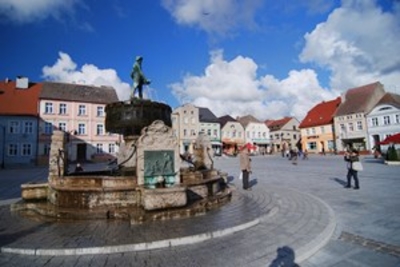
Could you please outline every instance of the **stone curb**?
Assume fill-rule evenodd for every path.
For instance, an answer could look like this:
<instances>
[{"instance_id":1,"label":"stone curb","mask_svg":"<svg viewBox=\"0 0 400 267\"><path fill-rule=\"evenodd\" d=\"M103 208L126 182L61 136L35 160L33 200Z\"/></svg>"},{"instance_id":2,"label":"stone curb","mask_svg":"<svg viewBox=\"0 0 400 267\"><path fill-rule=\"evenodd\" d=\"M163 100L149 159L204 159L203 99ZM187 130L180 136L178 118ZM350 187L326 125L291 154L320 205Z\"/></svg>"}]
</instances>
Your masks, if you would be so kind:
<instances>
[{"instance_id":1,"label":"stone curb","mask_svg":"<svg viewBox=\"0 0 400 267\"><path fill-rule=\"evenodd\" d=\"M5 247L0 248L0 253L6 253L41 256L59 256L78 255L101 254L122 253L157 249L178 246L192 244L205 241L214 238L222 237L240 231L245 230L256 225L261 221L257 218L249 222L232 227L212 232L204 233L196 235L157 241L145 243L110 246L67 249L25 249Z\"/></svg>"},{"instance_id":2,"label":"stone curb","mask_svg":"<svg viewBox=\"0 0 400 267\"><path fill-rule=\"evenodd\" d=\"M301 192L301 193L305 194L319 202L327 209L329 219L329 223L321 233L313 240L305 246L298 249L296 253L296 261L301 262L309 258L313 255L319 250L327 244L334 234L337 228L337 224L336 217L333 210L327 203L320 199L312 195L307 193Z\"/></svg>"}]
</instances>

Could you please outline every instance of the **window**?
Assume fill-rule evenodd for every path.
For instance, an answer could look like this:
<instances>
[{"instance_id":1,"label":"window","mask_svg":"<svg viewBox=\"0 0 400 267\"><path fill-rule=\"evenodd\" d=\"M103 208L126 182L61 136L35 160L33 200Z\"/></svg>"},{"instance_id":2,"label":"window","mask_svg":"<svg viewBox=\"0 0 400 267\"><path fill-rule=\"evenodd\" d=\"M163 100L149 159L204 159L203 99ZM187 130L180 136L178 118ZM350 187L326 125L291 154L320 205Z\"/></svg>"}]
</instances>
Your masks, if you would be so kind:
<instances>
[{"instance_id":1,"label":"window","mask_svg":"<svg viewBox=\"0 0 400 267\"><path fill-rule=\"evenodd\" d=\"M310 135L310 129L307 128L306 131L306 135Z\"/></svg>"},{"instance_id":2,"label":"window","mask_svg":"<svg viewBox=\"0 0 400 267\"><path fill-rule=\"evenodd\" d=\"M52 114L53 112L53 103L47 102L45 104L45 114Z\"/></svg>"},{"instance_id":3,"label":"window","mask_svg":"<svg viewBox=\"0 0 400 267\"><path fill-rule=\"evenodd\" d=\"M395 121L397 124L400 123L400 115L398 114L396 114L395 117Z\"/></svg>"},{"instance_id":4,"label":"window","mask_svg":"<svg viewBox=\"0 0 400 267\"><path fill-rule=\"evenodd\" d=\"M103 153L103 144L101 143L97 143L96 146L96 153L99 154Z\"/></svg>"},{"instance_id":5,"label":"window","mask_svg":"<svg viewBox=\"0 0 400 267\"><path fill-rule=\"evenodd\" d=\"M43 153L45 155L49 155L50 154L50 150L51 146L50 144L44 144Z\"/></svg>"},{"instance_id":6,"label":"window","mask_svg":"<svg viewBox=\"0 0 400 267\"><path fill-rule=\"evenodd\" d=\"M26 121L25 123L24 121L24 124L23 133L28 134L32 134L33 132L33 122Z\"/></svg>"},{"instance_id":7,"label":"window","mask_svg":"<svg viewBox=\"0 0 400 267\"><path fill-rule=\"evenodd\" d=\"M19 132L20 125L18 121L10 121L9 124L9 128L8 132L11 134L18 134Z\"/></svg>"},{"instance_id":8,"label":"window","mask_svg":"<svg viewBox=\"0 0 400 267\"><path fill-rule=\"evenodd\" d=\"M22 143L21 150L21 155L24 156L31 156L32 154L32 145L30 144L25 144L27 143L23 144Z\"/></svg>"},{"instance_id":9,"label":"window","mask_svg":"<svg viewBox=\"0 0 400 267\"><path fill-rule=\"evenodd\" d=\"M340 124L340 129L341 133L345 133L346 132L346 128L344 124Z\"/></svg>"},{"instance_id":10,"label":"window","mask_svg":"<svg viewBox=\"0 0 400 267\"><path fill-rule=\"evenodd\" d=\"M233 131L232 133L232 137L235 138L236 138L236 131Z\"/></svg>"},{"instance_id":11,"label":"window","mask_svg":"<svg viewBox=\"0 0 400 267\"><path fill-rule=\"evenodd\" d=\"M207 131L207 135L210 136L211 136L211 129L208 129Z\"/></svg>"},{"instance_id":12,"label":"window","mask_svg":"<svg viewBox=\"0 0 400 267\"><path fill-rule=\"evenodd\" d=\"M361 131L362 129L363 131L363 126L361 121L357 121L357 130Z\"/></svg>"},{"instance_id":13,"label":"window","mask_svg":"<svg viewBox=\"0 0 400 267\"><path fill-rule=\"evenodd\" d=\"M349 130L350 132L354 131L354 125L351 121L348 125L349 125Z\"/></svg>"},{"instance_id":14,"label":"window","mask_svg":"<svg viewBox=\"0 0 400 267\"><path fill-rule=\"evenodd\" d=\"M191 136L195 136L196 134L195 130L193 129L192 128L190 132Z\"/></svg>"},{"instance_id":15,"label":"window","mask_svg":"<svg viewBox=\"0 0 400 267\"><path fill-rule=\"evenodd\" d=\"M62 131L66 132L67 130L66 123L64 122L59 122L59 123L58 127L60 131Z\"/></svg>"},{"instance_id":16,"label":"window","mask_svg":"<svg viewBox=\"0 0 400 267\"><path fill-rule=\"evenodd\" d=\"M378 120L379 119L375 117L371 119L372 125L373 126L378 126L379 125Z\"/></svg>"},{"instance_id":17,"label":"window","mask_svg":"<svg viewBox=\"0 0 400 267\"><path fill-rule=\"evenodd\" d=\"M64 103L60 103L59 108L59 114L67 114L67 105Z\"/></svg>"},{"instance_id":18,"label":"window","mask_svg":"<svg viewBox=\"0 0 400 267\"><path fill-rule=\"evenodd\" d=\"M103 117L104 115L104 107L102 106L98 106L97 109L97 116L99 117Z\"/></svg>"},{"instance_id":19,"label":"window","mask_svg":"<svg viewBox=\"0 0 400 267\"><path fill-rule=\"evenodd\" d=\"M86 115L86 106L84 105L79 105L78 111L78 115L81 116Z\"/></svg>"},{"instance_id":20,"label":"window","mask_svg":"<svg viewBox=\"0 0 400 267\"><path fill-rule=\"evenodd\" d=\"M97 124L96 134L99 135L103 135L104 133L104 125L102 124Z\"/></svg>"},{"instance_id":21,"label":"window","mask_svg":"<svg viewBox=\"0 0 400 267\"><path fill-rule=\"evenodd\" d=\"M86 128L84 123L79 123L78 126L78 135L85 135L86 133L86 129L84 128Z\"/></svg>"},{"instance_id":22,"label":"window","mask_svg":"<svg viewBox=\"0 0 400 267\"><path fill-rule=\"evenodd\" d=\"M45 125L44 130L45 134L52 134L53 132L53 127L52 123L49 122L45 122Z\"/></svg>"},{"instance_id":23,"label":"window","mask_svg":"<svg viewBox=\"0 0 400 267\"><path fill-rule=\"evenodd\" d=\"M18 144L9 144L8 147L7 152L8 150L8 156L17 156L18 152Z\"/></svg>"},{"instance_id":24,"label":"window","mask_svg":"<svg viewBox=\"0 0 400 267\"><path fill-rule=\"evenodd\" d=\"M316 132L315 128L312 128L311 130L313 135L317 134L316 133Z\"/></svg>"},{"instance_id":25,"label":"window","mask_svg":"<svg viewBox=\"0 0 400 267\"><path fill-rule=\"evenodd\" d=\"M315 150L316 148L316 142L310 142L308 143L307 144L307 148L310 150Z\"/></svg>"},{"instance_id":26,"label":"window","mask_svg":"<svg viewBox=\"0 0 400 267\"><path fill-rule=\"evenodd\" d=\"M390 117L388 116L384 116L384 125L390 125Z\"/></svg>"},{"instance_id":27,"label":"window","mask_svg":"<svg viewBox=\"0 0 400 267\"><path fill-rule=\"evenodd\" d=\"M188 117L184 117L184 123L187 124L188 124Z\"/></svg>"},{"instance_id":28,"label":"window","mask_svg":"<svg viewBox=\"0 0 400 267\"><path fill-rule=\"evenodd\" d=\"M183 136L187 136L187 129L184 129L183 132Z\"/></svg>"},{"instance_id":29,"label":"window","mask_svg":"<svg viewBox=\"0 0 400 267\"><path fill-rule=\"evenodd\" d=\"M194 124L195 124L195 118L193 116L191 119L191 123Z\"/></svg>"},{"instance_id":30,"label":"window","mask_svg":"<svg viewBox=\"0 0 400 267\"><path fill-rule=\"evenodd\" d=\"M326 127L322 126L320 128L321 133L324 134L325 132L325 128Z\"/></svg>"},{"instance_id":31,"label":"window","mask_svg":"<svg viewBox=\"0 0 400 267\"><path fill-rule=\"evenodd\" d=\"M242 136L242 132L238 132L238 137L241 138Z\"/></svg>"},{"instance_id":32,"label":"window","mask_svg":"<svg viewBox=\"0 0 400 267\"><path fill-rule=\"evenodd\" d=\"M213 136L216 137L217 137L218 133L217 129L214 129L213 132Z\"/></svg>"},{"instance_id":33,"label":"window","mask_svg":"<svg viewBox=\"0 0 400 267\"><path fill-rule=\"evenodd\" d=\"M115 144L114 143L110 143L108 146L108 152L112 154L116 153L115 152Z\"/></svg>"},{"instance_id":34,"label":"window","mask_svg":"<svg viewBox=\"0 0 400 267\"><path fill-rule=\"evenodd\" d=\"M297 140L297 135L295 134L293 134L293 140Z\"/></svg>"}]
</instances>

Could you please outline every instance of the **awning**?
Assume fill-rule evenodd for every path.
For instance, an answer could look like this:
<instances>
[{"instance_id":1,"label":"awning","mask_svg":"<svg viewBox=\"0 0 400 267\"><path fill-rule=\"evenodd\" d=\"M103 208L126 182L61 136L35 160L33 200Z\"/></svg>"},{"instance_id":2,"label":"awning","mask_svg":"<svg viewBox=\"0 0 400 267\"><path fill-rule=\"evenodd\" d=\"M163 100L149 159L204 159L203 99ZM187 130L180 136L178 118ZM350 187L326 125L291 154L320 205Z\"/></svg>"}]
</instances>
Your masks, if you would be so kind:
<instances>
[{"instance_id":1,"label":"awning","mask_svg":"<svg viewBox=\"0 0 400 267\"><path fill-rule=\"evenodd\" d=\"M380 142L377 143L381 145L394 144L400 144L400 133L399 133L389 136L382 141Z\"/></svg>"}]
</instances>

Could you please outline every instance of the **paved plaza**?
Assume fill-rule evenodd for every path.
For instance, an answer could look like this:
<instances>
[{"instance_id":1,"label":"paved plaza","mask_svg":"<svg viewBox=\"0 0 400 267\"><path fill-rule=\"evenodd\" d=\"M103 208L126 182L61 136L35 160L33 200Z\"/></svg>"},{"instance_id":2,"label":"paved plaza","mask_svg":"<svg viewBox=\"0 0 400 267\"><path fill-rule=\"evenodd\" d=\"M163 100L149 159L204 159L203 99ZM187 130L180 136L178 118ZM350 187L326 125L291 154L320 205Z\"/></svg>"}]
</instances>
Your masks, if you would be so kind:
<instances>
[{"instance_id":1,"label":"paved plaza","mask_svg":"<svg viewBox=\"0 0 400 267\"><path fill-rule=\"evenodd\" d=\"M10 212L10 204L20 200L20 183L46 180L47 168L0 169L0 266L198 266L279 266L277 262L281 259L277 251L286 253L283 260L305 267L338 266L400 266L400 166L388 166L370 156L362 157L364 171L359 174L361 190L343 188L346 181L346 164L341 156L328 156L310 155L308 160L299 159L297 165L293 165L289 160L278 155L252 157L253 172L251 176L252 191L243 191L239 177L239 159L223 157L214 159L215 167L229 174L229 184L233 191L232 201L219 209L211 211L205 215L191 218L157 222L143 225L131 225L126 221L92 221L60 222L39 218L26 218ZM98 166L85 165L86 170Z\"/></svg>"}]
</instances>

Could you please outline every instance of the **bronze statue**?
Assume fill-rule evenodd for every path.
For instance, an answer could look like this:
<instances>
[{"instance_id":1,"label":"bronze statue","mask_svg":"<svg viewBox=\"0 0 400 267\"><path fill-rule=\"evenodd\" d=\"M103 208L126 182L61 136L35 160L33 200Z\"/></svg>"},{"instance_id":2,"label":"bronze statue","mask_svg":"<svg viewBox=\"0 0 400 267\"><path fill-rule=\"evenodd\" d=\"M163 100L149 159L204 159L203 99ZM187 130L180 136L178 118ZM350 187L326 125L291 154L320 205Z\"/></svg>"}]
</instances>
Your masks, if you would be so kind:
<instances>
[{"instance_id":1,"label":"bronze statue","mask_svg":"<svg viewBox=\"0 0 400 267\"><path fill-rule=\"evenodd\" d=\"M131 77L133 81L133 89L131 97L131 99L133 99L137 90L138 90L140 99L143 99L143 85L147 85L151 83L151 81L146 78L142 71L142 67L141 66L143 59L141 56L136 56L136 61L131 72Z\"/></svg>"}]
</instances>

